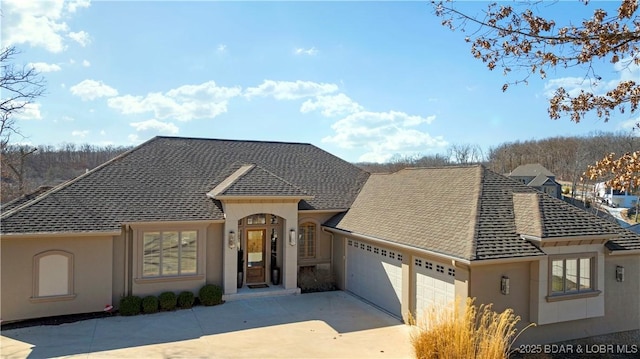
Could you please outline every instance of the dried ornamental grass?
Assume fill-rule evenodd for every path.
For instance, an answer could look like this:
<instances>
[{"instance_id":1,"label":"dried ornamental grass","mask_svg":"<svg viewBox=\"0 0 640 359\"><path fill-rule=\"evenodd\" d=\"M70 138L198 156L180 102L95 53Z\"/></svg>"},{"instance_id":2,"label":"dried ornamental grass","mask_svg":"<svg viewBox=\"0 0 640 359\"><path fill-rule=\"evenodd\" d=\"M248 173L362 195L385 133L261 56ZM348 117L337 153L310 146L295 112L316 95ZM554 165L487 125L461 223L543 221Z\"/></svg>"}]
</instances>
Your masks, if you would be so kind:
<instances>
[{"instance_id":1,"label":"dried ornamental grass","mask_svg":"<svg viewBox=\"0 0 640 359\"><path fill-rule=\"evenodd\" d=\"M520 317L515 315L512 309L507 309L501 313L493 312L491 304L476 306L473 298L468 298L463 307L459 299L447 306L435 306L426 311L426 315L417 323L411 318L410 322L417 324L411 336L411 341L416 358L422 359L431 358L508 358L512 344L517 338L515 325L519 322Z\"/></svg>"}]
</instances>

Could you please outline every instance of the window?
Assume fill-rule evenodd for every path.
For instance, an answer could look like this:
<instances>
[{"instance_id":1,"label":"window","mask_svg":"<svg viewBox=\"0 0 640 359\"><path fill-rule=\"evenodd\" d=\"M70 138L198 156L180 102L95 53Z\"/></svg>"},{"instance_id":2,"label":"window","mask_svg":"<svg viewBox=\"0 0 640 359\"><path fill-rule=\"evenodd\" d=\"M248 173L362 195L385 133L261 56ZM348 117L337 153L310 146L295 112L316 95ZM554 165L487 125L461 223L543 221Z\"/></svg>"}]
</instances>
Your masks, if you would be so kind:
<instances>
[{"instance_id":1,"label":"window","mask_svg":"<svg viewBox=\"0 0 640 359\"><path fill-rule=\"evenodd\" d=\"M299 258L315 258L316 254L316 225L312 223L305 223L300 226L299 235L298 252L299 250Z\"/></svg>"},{"instance_id":2,"label":"window","mask_svg":"<svg viewBox=\"0 0 640 359\"><path fill-rule=\"evenodd\" d=\"M197 231L165 231L163 232L145 232L143 235L143 277L175 276L186 275L195 275L197 272Z\"/></svg>"},{"instance_id":3,"label":"window","mask_svg":"<svg viewBox=\"0 0 640 359\"><path fill-rule=\"evenodd\" d=\"M73 274L73 254L64 251L54 250L41 253L34 257L34 268L33 299L60 300L68 300L74 298L73 290L74 279Z\"/></svg>"},{"instance_id":4,"label":"window","mask_svg":"<svg viewBox=\"0 0 640 359\"><path fill-rule=\"evenodd\" d=\"M551 258L551 262L550 295L575 294L585 292L590 292L595 289L593 284L595 255L584 256L557 258Z\"/></svg>"}]
</instances>

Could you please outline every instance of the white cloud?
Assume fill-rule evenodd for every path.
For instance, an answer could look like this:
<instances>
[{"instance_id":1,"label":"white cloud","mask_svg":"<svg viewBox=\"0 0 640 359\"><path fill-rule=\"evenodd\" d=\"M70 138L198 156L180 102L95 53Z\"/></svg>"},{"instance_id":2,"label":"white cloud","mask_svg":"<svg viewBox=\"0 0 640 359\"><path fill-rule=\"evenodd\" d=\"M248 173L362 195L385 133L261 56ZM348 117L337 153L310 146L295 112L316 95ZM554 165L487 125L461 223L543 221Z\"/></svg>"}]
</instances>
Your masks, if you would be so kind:
<instances>
[{"instance_id":1,"label":"white cloud","mask_svg":"<svg viewBox=\"0 0 640 359\"><path fill-rule=\"evenodd\" d=\"M313 56L317 54L318 52L318 50L314 47L312 47L308 49L300 48L296 48L293 52L297 55L306 55Z\"/></svg>"},{"instance_id":2,"label":"white cloud","mask_svg":"<svg viewBox=\"0 0 640 359\"><path fill-rule=\"evenodd\" d=\"M324 116L329 117L344 115L356 112L363 111L363 107L341 92L340 94L335 95L321 96L317 96L315 100L310 99L304 102L299 110L303 113L305 113L317 110L321 110L321 112Z\"/></svg>"},{"instance_id":3,"label":"white cloud","mask_svg":"<svg viewBox=\"0 0 640 359\"><path fill-rule=\"evenodd\" d=\"M91 63L87 60L83 60L82 65L85 67L90 67L91 65Z\"/></svg>"},{"instance_id":4,"label":"white cloud","mask_svg":"<svg viewBox=\"0 0 640 359\"><path fill-rule=\"evenodd\" d=\"M80 44L83 48L91 42L88 33L84 31L80 31L78 32L70 32L68 33L68 37Z\"/></svg>"},{"instance_id":5,"label":"white cloud","mask_svg":"<svg viewBox=\"0 0 640 359\"><path fill-rule=\"evenodd\" d=\"M91 132L88 130L75 130L71 132L71 136L74 137L80 138L84 138Z\"/></svg>"},{"instance_id":6,"label":"white cloud","mask_svg":"<svg viewBox=\"0 0 640 359\"><path fill-rule=\"evenodd\" d=\"M40 110L41 103L26 103L20 110L16 110L13 114L14 114L16 118L23 120L41 120L42 116Z\"/></svg>"},{"instance_id":7,"label":"white cloud","mask_svg":"<svg viewBox=\"0 0 640 359\"><path fill-rule=\"evenodd\" d=\"M75 60L71 58L70 60L69 58L69 63L73 65L74 63L75 65Z\"/></svg>"},{"instance_id":8,"label":"white cloud","mask_svg":"<svg viewBox=\"0 0 640 359\"><path fill-rule=\"evenodd\" d=\"M630 119L622 122L616 127L621 130L633 130L635 135L638 136L640 135L640 129L637 127L640 122L640 117L638 117L634 119Z\"/></svg>"},{"instance_id":9,"label":"white cloud","mask_svg":"<svg viewBox=\"0 0 640 359\"><path fill-rule=\"evenodd\" d=\"M582 90L587 91L595 91L598 86L597 82L586 79L583 77L564 77L562 78L552 79L547 82L544 87L545 95L549 98L553 97L554 93L559 87L563 87L567 92L570 96L574 97L579 95Z\"/></svg>"},{"instance_id":10,"label":"white cloud","mask_svg":"<svg viewBox=\"0 0 640 359\"><path fill-rule=\"evenodd\" d=\"M179 132L179 128L172 123L166 122L162 122L155 119L149 119L151 120L130 123L130 126L134 127L136 131L155 131L159 133L171 134L174 135Z\"/></svg>"},{"instance_id":11,"label":"white cloud","mask_svg":"<svg viewBox=\"0 0 640 359\"><path fill-rule=\"evenodd\" d=\"M67 2L67 8L68 12L73 13L75 13L78 8L88 8L90 5L90 0L71 0Z\"/></svg>"},{"instance_id":12,"label":"white cloud","mask_svg":"<svg viewBox=\"0 0 640 359\"><path fill-rule=\"evenodd\" d=\"M101 130L100 133L101 136L105 136L107 134L105 130Z\"/></svg>"},{"instance_id":13,"label":"white cloud","mask_svg":"<svg viewBox=\"0 0 640 359\"><path fill-rule=\"evenodd\" d=\"M227 46L224 44L219 44L217 48L217 51L221 53L227 52L226 51Z\"/></svg>"},{"instance_id":14,"label":"white cloud","mask_svg":"<svg viewBox=\"0 0 640 359\"><path fill-rule=\"evenodd\" d=\"M249 98L256 96L271 96L278 100L291 100L309 97L319 96L335 92L338 90L338 85L327 83L319 83L308 81L301 81L299 80L294 82L286 81L281 81L265 80L262 84L256 87L246 88L245 95Z\"/></svg>"},{"instance_id":15,"label":"white cloud","mask_svg":"<svg viewBox=\"0 0 640 359\"><path fill-rule=\"evenodd\" d=\"M381 162L387 161L396 154L404 155L422 153L430 149L443 149L448 143L440 136L435 137L414 127L423 124L430 124L436 116L421 117L395 111L383 112L376 112L360 111L349 115L333 124L331 128L335 131L335 135L322 138L323 142L335 144L339 147L348 149L363 148L368 151L358 159L362 161Z\"/></svg>"},{"instance_id":16,"label":"white cloud","mask_svg":"<svg viewBox=\"0 0 640 359\"><path fill-rule=\"evenodd\" d=\"M140 142L139 136L135 134L132 134L128 135L128 138L131 143L136 143Z\"/></svg>"},{"instance_id":17,"label":"white cloud","mask_svg":"<svg viewBox=\"0 0 640 359\"><path fill-rule=\"evenodd\" d=\"M70 3L65 7L64 0L33 1L15 0L2 0L2 18L3 46L10 46L16 44L27 44L33 47L41 47L53 53L58 53L65 50L64 35L69 32L69 27L65 20L80 7L88 7L89 3L83 0ZM73 34L86 33L82 31Z\"/></svg>"},{"instance_id":18,"label":"white cloud","mask_svg":"<svg viewBox=\"0 0 640 359\"><path fill-rule=\"evenodd\" d=\"M37 71L43 73L60 71L61 69L60 65L54 64L50 64L42 62L38 62L34 63L29 63L28 66L33 68Z\"/></svg>"},{"instance_id":19,"label":"white cloud","mask_svg":"<svg viewBox=\"0 0 640 359\"><path fill-rule=\"evenodd\" d=\"M172 118L181 121L188 121L203 118L213 118L227 111L228 100L241 94L243 90L239 87L221 87L216 85L214 80L197 85L185 85L164 93L150 93L145 96L137 96L127 95L108 99L108 105L124 114L133 114L153 112L155 118L162 119Z\"/></svg>"},{"instance_id":20,"label":"white cloud","mask_svg":"<svg viewBox=\"0 0 640 359\"><path fill-rule=\"evenodd\" d=\"M92 100L102 97L112 97L118 95L118 91L115 89L105 84L101 81L97 81L89 79L87 79L69 88L72 94L80 97L83 101Z\"/></svg>"}]
</instances>

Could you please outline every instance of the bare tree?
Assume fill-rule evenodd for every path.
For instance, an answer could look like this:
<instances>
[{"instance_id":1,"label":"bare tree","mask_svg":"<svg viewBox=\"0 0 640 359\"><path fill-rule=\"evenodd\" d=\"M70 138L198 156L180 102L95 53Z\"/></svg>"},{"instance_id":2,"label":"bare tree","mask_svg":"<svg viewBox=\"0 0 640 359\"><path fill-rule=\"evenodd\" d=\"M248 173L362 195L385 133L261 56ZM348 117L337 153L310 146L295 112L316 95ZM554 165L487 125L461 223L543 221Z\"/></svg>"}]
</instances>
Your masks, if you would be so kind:
<instances>
[{"instance_id":1,"label":"bare tree","mask_svg":"<svg viewBox=\"0 0 640 359\"><path fill-rule=\"evenodd\" d=\"M585 82L591 85L591 90L582 90L575 96L562 87L558 88L549 103L548 113L553 120L568 114L573 122L580 122L587 113L594 112L606 122L616 108L623 114L627 108L631 114L637 111L640 100L640 83L632 80L621 80L613 90L601 94L596 91L601 78L595 71L593 65L595 61L604 60L628 66L632 64L640 65L640 19L637 0L621 0L616 15L611 15L601 8L594 9L592 18L559 26L555 20L540 17L532 10L539 1L526 1L526 9L518 11L510 4L490 4L482 17L471 16L456 9L453 1L432 1L437 16L442 18L442 24L453 30L459 29L465 31L471 25L471 35L466 37L466 41L471 44L471 55L487 64L489 71L500 67L506 76L513 70L525 71L524 77L504 84L502 88L505 92L511 84L526 83L531 74L545 78L549 70L580 66L585 69ZM582 0L585 6L589 5L589 0Z\"/></svg>"},{"instance_id":2,"label":"bare tree","mask_svg":"<svg viewBox=\"0 0 640 359\"><path fill-rule=\"evenodd\" d=\"M0 79L0 89L2 93L0 101L0 145L3 150L8 143L12 134L20 134L16 121L15 115L23 111L39 97L44 93L45 85L45 81L33 67L23 66L15 66L12 62L13 59L19 52L15 47L12 46L3 48L0 52L0 61L2 69L2 73Z\"/></svg>"}]
</instances>

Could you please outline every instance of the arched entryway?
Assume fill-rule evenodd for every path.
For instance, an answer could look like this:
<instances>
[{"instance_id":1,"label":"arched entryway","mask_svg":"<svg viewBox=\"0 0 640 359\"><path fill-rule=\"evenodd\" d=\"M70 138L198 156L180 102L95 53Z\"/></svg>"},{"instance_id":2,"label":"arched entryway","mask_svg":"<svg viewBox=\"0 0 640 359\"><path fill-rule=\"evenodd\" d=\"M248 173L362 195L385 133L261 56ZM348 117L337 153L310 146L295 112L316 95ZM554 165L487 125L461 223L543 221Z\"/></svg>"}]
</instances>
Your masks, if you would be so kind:
<instances>
[{"instance_id":1,"label":"arched entryway","mask_svg":"<svg viewBox=\"0 0 640 359\"><path fill-rule=\"evenodd\" d=\"M282 255L283 218L273 214L263 213L259 213L244 217L238 220L238 232L240 235L238 258L239 286L268 284L279 285L281 281Z\"/></svg>"}]
</instances>

